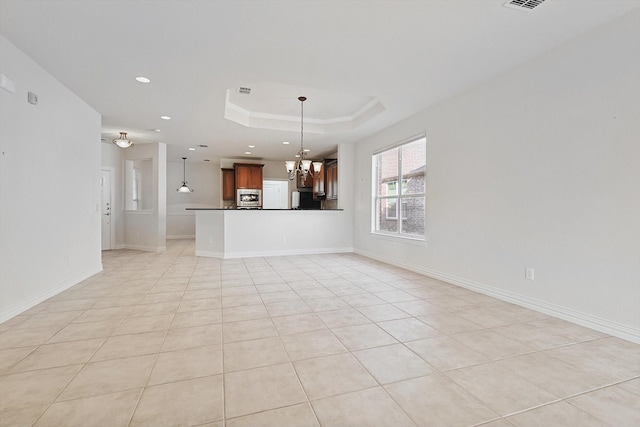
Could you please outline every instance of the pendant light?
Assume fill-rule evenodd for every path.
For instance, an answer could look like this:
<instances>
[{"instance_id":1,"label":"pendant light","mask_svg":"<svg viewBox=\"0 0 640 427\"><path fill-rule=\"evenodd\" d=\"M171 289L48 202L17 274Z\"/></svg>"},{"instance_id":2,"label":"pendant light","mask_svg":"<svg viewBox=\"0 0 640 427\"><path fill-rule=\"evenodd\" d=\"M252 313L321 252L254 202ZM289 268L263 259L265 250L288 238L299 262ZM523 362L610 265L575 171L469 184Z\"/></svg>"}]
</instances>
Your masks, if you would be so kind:
<instances>
[{"instance_id":1,"label":"pendant light","mask_svg":"<svg viewBox=\"0 0 640 427\"><path fill-rule=\"evenodd\" d=\"M303 104L307 98L303 96L297 98L301 104L301 131L300 150L297 155L298 160L292 161L294 160L285 161L288 177L292 181L295 177L297 173L305 180L311 169L312 161L305 159L306 155L303 144L304 132L304 111ZM322 162L313 162L314 172L319 173L322 166Z\"/></svg>"},{"instance_id":2,"label":"pendant light","mask_svg":"<svg viewBox=\"0 0 640 427\"><path fill-rule=\"evenodd\" d=\"M125 132L120 132L120 137L116 139L112 140L112 142L121 148L128 148L133 146L134 145L132 141L127 138L127 133Z\"/></svg>"},{"instance_id":3,"label":"pendant light","mask_svg":"<svg viewBox=\"0 0 640 427\"><path fill-rule=\"evenodd\" d=\"M186 175L186 157L182 157L183 161L183 179L181 187L180 187L175 191L182 193L189 193L193 192L193 189L191 189L187 186Z\"/></svg>"}]
</instances>

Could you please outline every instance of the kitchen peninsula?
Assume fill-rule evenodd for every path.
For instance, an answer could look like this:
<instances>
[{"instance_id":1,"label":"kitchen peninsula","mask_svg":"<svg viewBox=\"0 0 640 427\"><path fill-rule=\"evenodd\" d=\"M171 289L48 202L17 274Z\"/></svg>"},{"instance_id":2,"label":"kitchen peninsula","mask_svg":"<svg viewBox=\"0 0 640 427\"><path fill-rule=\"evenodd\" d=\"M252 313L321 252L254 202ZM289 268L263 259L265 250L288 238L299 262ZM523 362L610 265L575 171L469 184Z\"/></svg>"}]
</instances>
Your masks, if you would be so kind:
<instances>
[{"instance_id":1,"label":"kitchen peninsula","mask_svg":"<svg viewBox=\"0 0 640 427\"><path fill-rule=\"evenodd\" d=\"M196 237L196 256L211 257L227 259L231 258L348 252L352 252L352 225L347 214L340 209L330 210L229 209L186 208L195 211L196 223L195 231Z\"/></svg>"}]
</instances>

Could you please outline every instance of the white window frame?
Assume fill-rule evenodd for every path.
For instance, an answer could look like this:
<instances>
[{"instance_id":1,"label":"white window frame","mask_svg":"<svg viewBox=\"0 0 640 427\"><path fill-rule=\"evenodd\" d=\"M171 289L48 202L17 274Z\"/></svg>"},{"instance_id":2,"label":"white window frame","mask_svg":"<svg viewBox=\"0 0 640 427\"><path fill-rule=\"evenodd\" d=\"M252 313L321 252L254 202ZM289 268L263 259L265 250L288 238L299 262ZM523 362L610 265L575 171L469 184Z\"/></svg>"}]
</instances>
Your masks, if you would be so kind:
<instances>
[{"instance_id":1,"label":"white window frame","mask_svg":"<svg viewBox=\"0 0 640 427\"><path fill-rule=\"evenodd\" d=\"M413 241L422 242L426 242L426 167L425 170L425 181L422 193L414 193L404 194L404 185L398 185L398 183L402 183L405 179L402 174L402 147L415 142L424 138L426 145L426 135L423 133L404 140L395 144L374 152L372 156L372 188L371 233L376 236L395 239L396 238ZM397 194L382 196L378 194L378 167L377 156L385 152L396 149L400 147L400 153L398 157L398 175L396 181ZM425 213L424 214L425 222L424 226L425 234L410 234L402 232L402 221L408 219L405 210L408 199L423 197ZM384 210L385 214L387 220L398 220L401 215L403 219L398 222L397 231L378 230L379 200L396 199L396 218L386 216L388 208Z\"/></svg>"}]
</instances>

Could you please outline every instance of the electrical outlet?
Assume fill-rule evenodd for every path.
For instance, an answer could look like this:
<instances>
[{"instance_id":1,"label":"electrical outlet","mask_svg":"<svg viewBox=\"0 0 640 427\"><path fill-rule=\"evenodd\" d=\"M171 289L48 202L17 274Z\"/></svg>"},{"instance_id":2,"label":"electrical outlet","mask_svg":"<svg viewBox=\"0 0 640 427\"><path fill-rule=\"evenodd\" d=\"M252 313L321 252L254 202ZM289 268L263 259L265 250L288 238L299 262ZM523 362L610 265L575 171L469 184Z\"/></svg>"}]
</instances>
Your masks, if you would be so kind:
<instances>
[{"instance_id":1,"label":"electrical outlet","mask_svg":"<svg viewBox=\"0 0 640 427\"><path fill-rule=\"evenodd\" d=\"M525 271L525 279L533 281L534 279L534 269L532 268L526 268Z\"/></svg>"}]
</instances>

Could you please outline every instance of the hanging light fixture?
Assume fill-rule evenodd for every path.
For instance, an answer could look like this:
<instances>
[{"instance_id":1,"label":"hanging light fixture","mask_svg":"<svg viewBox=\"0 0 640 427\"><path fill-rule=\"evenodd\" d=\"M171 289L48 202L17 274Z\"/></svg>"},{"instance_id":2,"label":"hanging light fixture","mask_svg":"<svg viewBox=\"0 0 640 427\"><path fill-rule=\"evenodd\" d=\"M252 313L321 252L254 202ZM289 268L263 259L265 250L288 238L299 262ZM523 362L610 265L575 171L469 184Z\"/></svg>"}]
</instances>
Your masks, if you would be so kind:
<instances>
[{"instance_id":1,"label":"hanging light fixture","mask_svg":"<svg viewBox=\"0 0 640 427\"><path fill-rule=\"evenodd\" d=\"M307 98L303 96L297 98L301 103L301 137L300 150L296 156L298 160L293 160L285 161L288 177L292 181L298 173L303 179L306 179L308 174L310 173L312 162L313 164L314 172L319 173L322 166L322 162L313 162L310 160L305 159L307 153L304 149L303 143L304 133L304 113L303 104Z\"/></svg>"},{"instance_id":2,"label":"hanging light fixture","mask_svg":"<svg viewBox=\"0 0 640 427\"><path fill-rule=\"evenodd\" d=\"M125 132L120 132L120 137L116 139L113 139L112 142L121 148L128 148L133 146L134 145L132 141L127 138L127 133Z\"/></svg>"},{"instance_id":3,"label":"hanging light fixture","mask_svg":"<svg viewBox=\"0 0 640 427\"><path fill-rule=\"evenodd\" d=\"M188 193L193 192L193 189L191 189L187 186L186 175L186 157L182 157L183 161L183 179L181 187L180 187L175 191L182 193Z\"/></svg>"}]
</instances>

